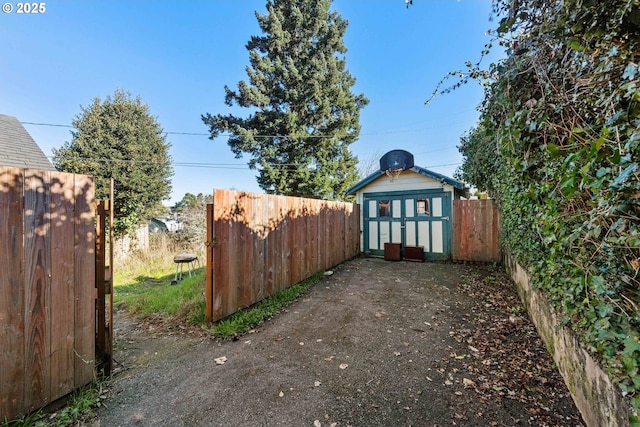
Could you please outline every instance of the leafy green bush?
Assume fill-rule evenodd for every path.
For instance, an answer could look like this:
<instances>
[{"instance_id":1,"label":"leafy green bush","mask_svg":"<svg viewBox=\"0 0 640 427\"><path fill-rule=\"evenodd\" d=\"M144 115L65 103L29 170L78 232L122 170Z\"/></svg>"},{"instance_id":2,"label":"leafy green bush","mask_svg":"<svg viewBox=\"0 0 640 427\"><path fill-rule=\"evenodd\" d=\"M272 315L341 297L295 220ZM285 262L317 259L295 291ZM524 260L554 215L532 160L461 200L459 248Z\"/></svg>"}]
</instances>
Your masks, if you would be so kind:
<instances>
[{"instance_id":1,"label":"leafy green bush","mask_svg":"<svg viewBox=\"0 0 640 427\"><path fill-rule=\"evenodd\" d=\"M482 190L487 190L498 199L502 211L504 244L517 260L529 268L537 285L542 287L587 348L600 359L611 377L631 399L634 410L640 410L640 182L640 69L640 7L637 1L615 0L604 2L593 0L530 0L514 1L500 0L493 3L495 11L502 16L495 36L507 50L508 57L484 73L476 72L480 65L470 66L470 72L486 79L486 96L481 108L481 122L462 142L460 148L466 160L458 174Z\"/></svg>"}]
</instances>

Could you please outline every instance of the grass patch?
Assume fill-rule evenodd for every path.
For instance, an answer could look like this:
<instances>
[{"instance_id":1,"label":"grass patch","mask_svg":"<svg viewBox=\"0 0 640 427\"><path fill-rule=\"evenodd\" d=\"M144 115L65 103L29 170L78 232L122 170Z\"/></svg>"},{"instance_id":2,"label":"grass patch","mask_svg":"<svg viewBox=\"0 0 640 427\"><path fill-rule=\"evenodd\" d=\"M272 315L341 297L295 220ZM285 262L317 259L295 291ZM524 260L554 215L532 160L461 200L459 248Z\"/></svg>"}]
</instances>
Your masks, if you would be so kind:
<instances>
[{"instance_id":1,"label":"grass patch","mask_svg":"<svg viewBox=\"0 0 640 427\"><path fill-rule=\"evenodd\" d=\"M50 413L40 410L11 421L5 419L0 425L3 427L63 427L75 425L84 425L84 421L88 421L95 416L94 410L102 405L102 401L107 398L105 381L94 381L94 382L73 392L64 407L57 411Z\"/></svg>"},{"instance_id":2,"label":"grass patch","mask_svg":"<svg viewBox=\"0 0 640 427\"><path fill-rule=\"evenodd\" d=\"M150 243L150 249L145 251L135 251L122 260L115 260L114 277L114 285L117 286L135 283L140 276L147 277L156 279L160 279L172 273L175 273L175 265L173 262L173 257L184 250L172 243L169 237L161 235L157 236L154 235Z\"/></svg>"},{"instance_id":3,"label":"grass patch","mask_svg":"<svg viewBox=\"0 0 640 427\"><path fill-rule=\"evenodd\" d=\"M183 275L183 279L175 285L170 284L174 278L174 272L158 277L142 275L136 277L127 284L115 284L114 303L119 307L123 307L129 312L144 318L154 315L160 315L164 317L173 317L177 320L184 320L192 325L204 323L205 317L205 299L204 294L205 272L203 267L195 270L191 277Z\"/></svg>"},{"instance_id":4,"label":"grass patch","mask_svg":"<svg viewBox=\"0 0 640 427\"><path fill-rule=\"evenodd\" d=\"M184 249L177 247L165 236L158 236L152 245L150 250L136 252L119 262L115 262L114 275L114 303L116 307L124 309L135 316L144 318L153 316L191 325L203 324L205 320L205 299L204 295L205 275L203 267L194 270L193 275L189 277L188 266L183 266L182 280L175 285L171 284L175 277L176 265L173 261L173 257L178 253L184 252Z\"/></svg>"},{"instance_id":5,"label":"grass patch","mask_svg":"<svg viewBox=\"0 0 640 427\"><path fill-rule=\"evenodd\" d=\"M205 268L197 268L191 278L183 273L183 280L176 285L170 285L175 275L174 254L181 252L160 240L161 244L144 253L135 253L119 265L115 264L114 291L114 304L139 317L158 317L171 322L192 325L204 325L206 321L205 316ZM229 337L244 333L254 328L266 319L271 318L321 279L323 273L317 273L311 277L299 283L278 292L246 309L240 311L212 325L209 331L219 337Z\"/></svg>"},{"instance_id":6,"label":"grass patch","mask_svg":"<svg viewBox=\"0 0 640 427\"><path fill-rule=\"evenodd\" d=\"M292 286L278 292L246 309L237 312L228 317L217 322L212 325L211 330L215 335L223 337L229 337L245 333L254 328L264 321L272 317L296 299L312 286L319 282L323 274L319 272L307 279Z\"/></svg>"}]
</instances>

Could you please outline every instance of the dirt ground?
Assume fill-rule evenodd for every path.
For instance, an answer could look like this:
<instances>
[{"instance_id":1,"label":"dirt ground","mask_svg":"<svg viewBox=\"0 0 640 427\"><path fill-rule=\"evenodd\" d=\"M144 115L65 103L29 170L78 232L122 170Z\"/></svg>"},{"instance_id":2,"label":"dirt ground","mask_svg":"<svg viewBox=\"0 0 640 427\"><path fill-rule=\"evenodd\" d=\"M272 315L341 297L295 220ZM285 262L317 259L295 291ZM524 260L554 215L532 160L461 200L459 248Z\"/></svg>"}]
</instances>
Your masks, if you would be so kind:
<instances>
[{"instance_id":1,"label":"dirt ground","mask_svg":"<svg viewBox=\"0 0 640 427\"><path fill-rule=\"evenodd\" d=\"M120 313L115 324L117 373L112 382L110 394L93 425L98 426L445 426L454 425L477 426L583 426L565 385L522 308L512 285L500 267L439 263L395 263L373 258L358 258L342 265L333 275L322 280L280 314L235 340L219 340L186 328L166 329L150 323L136 323Z\"/></svg>"}]
</instances>

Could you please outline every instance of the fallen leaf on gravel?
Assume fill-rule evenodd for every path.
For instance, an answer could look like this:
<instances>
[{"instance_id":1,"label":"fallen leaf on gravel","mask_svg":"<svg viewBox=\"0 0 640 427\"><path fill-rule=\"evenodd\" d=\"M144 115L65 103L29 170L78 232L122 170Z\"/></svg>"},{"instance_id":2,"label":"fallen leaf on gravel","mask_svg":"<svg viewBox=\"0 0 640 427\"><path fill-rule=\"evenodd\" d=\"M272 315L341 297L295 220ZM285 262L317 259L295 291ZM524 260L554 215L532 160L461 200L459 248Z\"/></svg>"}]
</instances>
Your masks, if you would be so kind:
<instances>
[{"instance_id":1,"label":"fallen leaf on gravel","mask_svg":"<svg viewBox=\"0 0 640 427\"><path fill-rule=\"evenodd\" d=\"M140 423L145 420L145 416L144 415L140 413L135 413L131 418L134 422L139 423Z\"/></svg>"},{"instance_id":2,"label":"fallen leaf on gravel","mask_svg":"<svg viewBox=\"0 0 640 427\"><path fill-rule=\"evenodd\" d=\"M221 357L213 359L217 365L223 365L227 360L228 359L224 356Z\"/></svg>"},{"instance_id":3,"label":"fallen leaf on gravel","mask_svg":"<svg viewBox=\"0 0 640 427\"><path fill-rule=\"evenodd\" d=\"M396 356L400 356L402 354L399 352L394 352L395 357Z\"/></svg>"},{"instance_id":4,"label":"fallen leaf on gravel","mask_svg":"<svg viewBox=\"0 0 640 427\"><path fill-rule=\"evenodd\" d=\"M449 380L445 380L445 385L449 386L453 385L453 382Z\"/></svg>"},{"instance_id":5,"label":"fallen leaf on gravel","mask_svg":"<svg viewBox=\"0 0 640 427\"><path fill-rule=\"evenodd\" d=\"M314 427L321 427L321 422L319 420L315 420L314 423Z\"/></svg>"},{"instance_id":6,"label":"fallen leaf on gravel","mask_svg":"<svg viewBox=\"0 0 640 427\"><path fill-rule=\"evenodd\" d=\"M314 384L315 387L317 387L321 385L321 382L319 381L315 381Z\"/></svg>"},{"instance_id":7,"label":"fallen leaf on gravel","mask_svg":"<svg viewBox=\"0 0 640 427\"><path fill-rule=\"evenodd\" d=\"M281 341L285 339L285 337L279 336L277 337L272 338L275 340L273 341Z\"/></svg>"},{"instance_id":8,"label":"fallen leaf on gravel","mask_svg":"<svg viewBox=\"0 0 640 427\"><path fill-rule=\"evenodd\" d=\"M280 391L279 393L279 397L281 397L281 399L284 395L284 392Z\"/></svg>"},{"instance_id":9,"label":"fallen leaf on gravel","mask_svg":"<svg viewBox=\"0 0 640 427\"><path fill-rule=\"evenodd\" d=\"M475 387L476 385L477 384L473 381L469 379L465 378L463 378L463 383L465 387Z\"/></svg>"},{"instance_id":10,"label":"fallen leaf on gravel","mask_svg":"<svg viewBox=\"0 0 640 427\"><path fill-rule=\"evenodd\" d=\"M469 345L469 349L474 352L478 352L481 351L476 348L476 347Z\"/></svg>"},{"instance_id":11,"label":"fallen leaf on gravel","mask_svg":"<svg viewBox=\"0 0 640 427\"><path fill-rule=\"evenodd\" d=\"M347 368L348 366L348 364L344 363L343 363L339 365L339 368L343 370Z\"/></svg>"},{"instance_id":12,"label":"fallen leaf on gravel","mask_svg":"<svg viewBox=\"0 0 640 427\"><path fill-rule=\"evenodd\" d=\"M327 357L323 360L328 361L332 361L335 356L330 356L328 357Z\"/></svg>"}]
</instances>

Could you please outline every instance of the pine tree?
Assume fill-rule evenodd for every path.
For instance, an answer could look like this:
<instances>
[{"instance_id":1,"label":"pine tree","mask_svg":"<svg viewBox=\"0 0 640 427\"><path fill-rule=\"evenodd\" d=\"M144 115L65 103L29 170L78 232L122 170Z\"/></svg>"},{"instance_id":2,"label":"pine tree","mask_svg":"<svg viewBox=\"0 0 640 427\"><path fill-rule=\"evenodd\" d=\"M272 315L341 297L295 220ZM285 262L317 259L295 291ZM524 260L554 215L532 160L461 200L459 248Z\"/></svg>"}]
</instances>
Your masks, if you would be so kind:
<instances>
[{"instance_id":1,"label":"pine tree","mask_svg":"<svg viewBox=\"0 0 640 427\"><path fill-rule=\"evenodd\" d=\"M255 13L263 36L252 36L246 47L249 52L248 81L240 81L236 92L225 86L225 101L228 106L236 105L251 109L252 113L246 118L230 115L203 115L202 120L209 126L212 140L222 133L230 134L228 144L238 159L245 153L250 156L249 167L258 170L258 183L266 193L338 200L345 198L344 192L357 180L357 159L348 147L357 140L360 130L359 119L360 111L369 101L363 94L355 95L350 91L356 80L346 68L344 36L348 23L335 11L330 10L331 0L267 0L267 14Z\"/></svg>"},{"instance_id":2,"label":"pine tree","mask_svg":"<svg viewBox=\"0 0 640 427\"><path fill-rule=\"evenodd\" d=\"M131 99L130 94L118 89L113 96L107 96L103 103L98 97L73 120L72 139L54 152L53 163L58 170L67 172L93 175L95 179L96 195L97 199L109 199L109 178L114 177L114 212L115 216L114 231L119 235L132 231L139 222L147 219L160 207L160 203L170 195L173 170L169 153L170 144L166 142L166 136L156 118L150 114L149 107L138 98Z\"/></svg>"}]
</instances>

